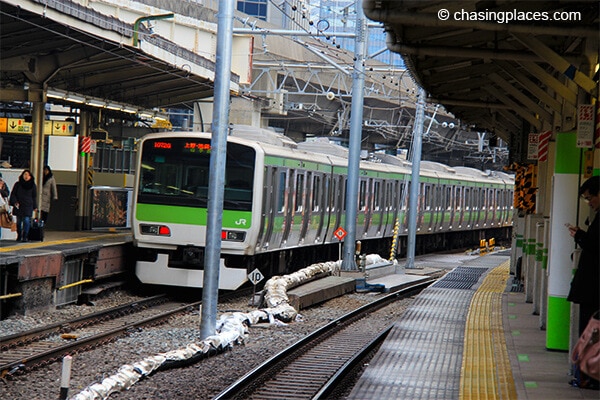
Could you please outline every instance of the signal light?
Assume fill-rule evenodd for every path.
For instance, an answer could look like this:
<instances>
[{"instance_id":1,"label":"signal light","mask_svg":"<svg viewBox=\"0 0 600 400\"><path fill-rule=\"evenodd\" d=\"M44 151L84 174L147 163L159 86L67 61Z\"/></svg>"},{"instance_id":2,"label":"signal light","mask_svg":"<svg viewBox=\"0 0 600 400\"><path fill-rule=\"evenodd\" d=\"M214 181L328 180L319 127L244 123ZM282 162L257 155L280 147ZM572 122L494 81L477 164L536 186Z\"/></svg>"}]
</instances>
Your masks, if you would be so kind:
<instances>
[{"instance_id":1,"label":"signal light","mask_svg":"<svg viewBox=\"0 0 600 400\"><path fill-rule=\"evenodd\" d=\"M221 238L222 240L233 241L241 242L244 241L246 233L241 231L222 231Z\"/></svg>"},{"instance_id":2,"label":"signal light","mask_svg":"<svg viewBox=\"0 0 600 400\"><path fill-rule=\"evenodd\" d=\"M167 226L162 225L140 224L140 230L141 234L147 235L164 236L171 236L170 228Z\"/></svg>"}]
</instances>

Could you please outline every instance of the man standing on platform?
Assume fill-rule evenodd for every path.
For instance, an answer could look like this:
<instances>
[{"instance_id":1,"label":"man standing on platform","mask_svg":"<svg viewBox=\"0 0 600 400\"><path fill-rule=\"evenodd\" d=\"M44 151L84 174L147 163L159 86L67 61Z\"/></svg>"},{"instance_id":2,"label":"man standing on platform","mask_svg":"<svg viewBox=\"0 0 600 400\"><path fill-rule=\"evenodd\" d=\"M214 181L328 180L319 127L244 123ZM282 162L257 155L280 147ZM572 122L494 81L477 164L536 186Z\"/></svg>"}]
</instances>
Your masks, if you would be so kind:
<instances>
[{"instance_id":1,"label":"man standing on platform","mask_svg":"<svg viewBox=\"0 0 600 400\"><path fill-rule=\"evenodd\" d=\"M587 231L573 226L568 227L570 234L581 248L581 253L577 269L573 278L567 300L579 304L579 336L583 333L592 315L600 309L600 223L599 219L600 203L600 176L594 176L583 183L579 190L579 194L589 205L596 214ZM582 388L598 389L598 381L582 373L579 381L571 383Z\"/></svg>"}]
</instances>

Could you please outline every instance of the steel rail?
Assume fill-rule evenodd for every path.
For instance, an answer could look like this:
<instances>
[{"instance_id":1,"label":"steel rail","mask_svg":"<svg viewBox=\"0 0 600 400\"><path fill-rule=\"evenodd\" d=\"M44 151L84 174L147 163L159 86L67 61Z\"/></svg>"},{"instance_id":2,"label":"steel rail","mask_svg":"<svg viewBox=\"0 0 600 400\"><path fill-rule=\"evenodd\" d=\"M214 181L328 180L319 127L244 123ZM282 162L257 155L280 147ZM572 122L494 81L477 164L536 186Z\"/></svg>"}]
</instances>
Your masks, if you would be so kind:
<instances>
[{"instance_id":1,"label":"steel rail","mask_svg":"<svg viewBox=\"0 0 600 400\"><path fill-rule=\"evenodd\" d=\"M353 323L361 319L370 313L379 309L401 298L405 298L424 289L438 279L432 278L425 281L413 284L370 303L348 313L317 330L276 355L249 372L216 396L213 400L250 399L252 394L262 387L266 381L272 380L272 374L281 372L288 365L321 342L347 328ZM377 338L368 340L369 344L347 357L340 367L331 373L325 384L320 387L308 398L312 398L322 391L328 394L333 388L333 384L344 376L344 369L352 368L360 357L357 353L363 353L369 348L376 346ZM288 392L285 398L291 398L292 394ZM339 359L346 356L337 355ZM323 360L324 364L330 362ZM381 333L376 336L381 337Z\"/></svg>"}]
</instances>

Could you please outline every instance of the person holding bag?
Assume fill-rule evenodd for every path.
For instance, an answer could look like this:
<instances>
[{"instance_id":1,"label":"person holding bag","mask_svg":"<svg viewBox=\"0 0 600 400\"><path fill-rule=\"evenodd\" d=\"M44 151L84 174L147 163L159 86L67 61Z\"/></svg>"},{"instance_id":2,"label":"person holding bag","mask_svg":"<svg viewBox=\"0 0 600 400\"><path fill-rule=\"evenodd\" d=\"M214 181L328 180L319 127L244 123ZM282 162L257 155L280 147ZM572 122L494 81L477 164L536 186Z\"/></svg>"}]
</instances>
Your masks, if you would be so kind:
<instances>
[{"instance_id":1,"label":"person holding bag","mask_svg":"<svg viewBox=\"0 0 600 400\"><path fill-rule=\"evenodd\" d=\"M579 190L579 194L589 205L595 213L593 220L586 231L578 227L568 226L569 232L581 249L581 255L571 285L567 300L571 302L579 304L579 334L581 338L584 334L587 325L593 321L593 316L600 308L600 252L598 247L600 242L600 176L593 176L583 183ZM587 375L584 370L579 378L574 379L571 384L578 387L598 390L599 384L598 380ZM582 365L576 363L576 367ZM596 332L596 343L598 334Z\"/></svg>"},{"instance_id":2,"label":"person holding bag","mask_svg":"<svg viewBox=\"0 0 600 400\"><path fill-rule=\"evenodd\" d=\"M10 191L3 179L2 173L0 171L0 213L4 214L6 215L0 215L0 218L5 218L6 226L2 227L11 228L8 225L8 219L12 224L12 216L9 211L8 200L10 193ZM1 237L1 229L0 231L0 239Z\"/></svg>"},{"instance_id":3,"label":"person holding bag","mask_svg":"<svg viewBox=\"0 0 600 400\"><path fill-rule=\"evenodd\" d=\"M50 210L51 200L58 200L58 195L56 182L51 169L50 166L46 165L43 170L42 194L41 207L40 205L41 215L41 220L45 223L47 222Z\"/></svg>"},{"instance_id":4,"label":"person holding bag","mask_svg":"<svg viewBox=\"0 0 600 400\"><path fill-rule=\"evenodd\" d=\"M37 211L37 187L31 171L26 169L21 174L18 181L14 184L9 202L13 207L13 212L17 217L17 241L27 242L31 221L31 217L34 211Z\"/></svg>"}]
</instances>

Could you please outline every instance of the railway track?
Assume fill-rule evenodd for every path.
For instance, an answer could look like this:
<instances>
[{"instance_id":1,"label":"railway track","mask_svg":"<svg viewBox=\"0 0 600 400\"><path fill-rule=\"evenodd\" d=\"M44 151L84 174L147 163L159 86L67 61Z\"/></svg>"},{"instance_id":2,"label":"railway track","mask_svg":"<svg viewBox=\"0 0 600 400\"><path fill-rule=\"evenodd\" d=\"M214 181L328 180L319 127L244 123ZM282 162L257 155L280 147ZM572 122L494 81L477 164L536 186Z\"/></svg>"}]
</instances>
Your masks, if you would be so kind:
<instances>
[{"instance_id":1,"label":"railway track","mask_svg":"<svg viewBox=\"0 0 600 400\"><path fill-rule=\"evenodd\" d=\"M369 323L369 314L377 312L385 312L385 306L395 301L409 297L421 291L436 280L432 279L427 281L418 283L384 297L347 314L323 327L251 371L217 396L213 400L256 399L284 399L288 400L303 399L328 399L341 390L341 384L352 372L360 368L362 362L385 338L392 326L377 332Z\"/></svg>"},{"instance_id":2,"label":"railway track","mask_svg":"<svg viewBox=\"0 0 600 400\"><path fill-rule=\"evenodd\" d=\"M110 342L136 329L146 326L159 325L175 314L197 309L201 302L185 304L168 299L164 294L129 303L71 320L49 325L28 331L0 338L0 378L20 372L24 372L60 360L66 355L71 355L97 347Z\"/></svg>"}]
</instances>

